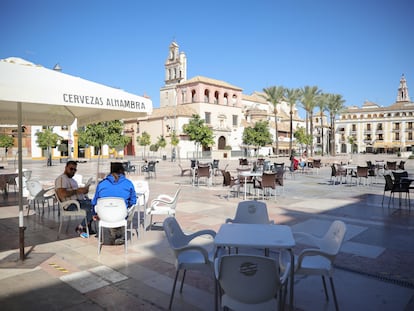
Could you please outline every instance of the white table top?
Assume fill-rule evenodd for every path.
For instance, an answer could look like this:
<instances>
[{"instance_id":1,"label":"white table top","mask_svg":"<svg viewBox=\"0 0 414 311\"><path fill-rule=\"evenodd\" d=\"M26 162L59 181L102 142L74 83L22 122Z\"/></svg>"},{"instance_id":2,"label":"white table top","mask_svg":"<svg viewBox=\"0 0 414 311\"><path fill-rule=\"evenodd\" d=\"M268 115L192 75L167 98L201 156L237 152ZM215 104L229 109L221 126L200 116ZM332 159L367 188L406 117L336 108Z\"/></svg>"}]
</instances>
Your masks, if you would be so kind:
<instances>
[{"instance_id":1,"label":"white table top","mask_svg":"<svg viewBox=\"0 0 414 311\"><path fill-rule=\"evenodd\" d=\"M241 171L237 174L239 174L239 176L248 177L255 177L262 176L263 174L263 172L255 172L245 171Z\"/></svg>"},{"instance_id":2,"label":"white table top","mask_svg":"<svg viewBox=\"0 0 414 311\"><path fill-rule=\"evenodd\" d=\"M214 243L217 246L246 247L273 248L293 248L295 245L295 241L290 227L285 225L263 224L241 224L234 223L230 224L223 224L215 236Z\"/></svg>"}]
</instances>

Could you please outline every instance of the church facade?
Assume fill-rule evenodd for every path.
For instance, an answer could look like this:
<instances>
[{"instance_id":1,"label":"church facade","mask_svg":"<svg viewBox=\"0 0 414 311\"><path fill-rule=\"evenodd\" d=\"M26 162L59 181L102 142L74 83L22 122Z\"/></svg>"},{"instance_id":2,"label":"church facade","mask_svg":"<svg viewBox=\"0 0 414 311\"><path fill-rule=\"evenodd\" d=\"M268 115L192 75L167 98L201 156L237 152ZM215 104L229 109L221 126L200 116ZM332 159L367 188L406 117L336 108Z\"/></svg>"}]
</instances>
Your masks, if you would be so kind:
<instances>
[{"instance_id":1,"label":"church facade","mask_svg":"<svg viewBox=\"0 0 414 311\"><path fill-rule=\"evenodd\" d=\"M169 156L174 152L179 158L195 158L195 145L182 130L183 125L187 124L194 114L198 114L213 131L214 145L202 150L198 157L206 155L216 158L251 155L253 151L243 144L242 139L244 128L248 126L253 126L255 122L265 120L269 122L270 135L274 135L274 124L273 109L258 92L249 95L243 94L243 89L227 82L207 77L197 76L187 79L187 61L185 53L180 51L177 42L172 42L169 47L168 55L165 65L165 78L164 85L160 90L160 108L153 108L153 115L135 120L125 120L125 130L132 136L131 143L126 153L145 157L144 152L148 155L148 146L146 149L136 143L136 138L145 132L151 135L151 144L155 144L159 137L164 136L168 146L153 156ZM278 123L279 147L280 153L287 153L289 144L289 119L289 106L285 103L278 105ZM299 116L295 106L293 112L293 129L304 125L304 121ZM265 156L273 154L273 145L268 145L257 152ZM172 132L175 132L179 140L179 144L176 148L170 144Z\"/></svg>"}]
</instances>

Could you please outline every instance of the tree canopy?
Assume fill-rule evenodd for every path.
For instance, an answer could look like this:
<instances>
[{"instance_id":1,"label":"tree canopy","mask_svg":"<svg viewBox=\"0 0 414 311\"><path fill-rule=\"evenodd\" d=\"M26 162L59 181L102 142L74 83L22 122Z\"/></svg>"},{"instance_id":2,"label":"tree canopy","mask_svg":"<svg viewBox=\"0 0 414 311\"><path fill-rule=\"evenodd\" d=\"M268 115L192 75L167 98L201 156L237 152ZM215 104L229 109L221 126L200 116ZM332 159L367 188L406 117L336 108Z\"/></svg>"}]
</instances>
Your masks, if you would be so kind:
<instances>
[{"instance_id":1,"label":"tree canopy","mask_svg":"<svg viewBox=\"0 0 414 311\"><path fill-rule=\"evenodd\" d=\"M88 145L98 148L100 152L103 145L107 145L111 148L122 149L129 143L131 138L127 136L123 135L123 123L118 120L113 121L101 122L95 124L91 124L78 130L79 137L79 145L83 146Z\"/></svg>"},{"instance_id":2,"label":"tree canopy","mask_svg":"<svg viewBox=\"0 0 414 311\"><path fill-rule=\"evenodd\" d=\"M183 132L189 136L191 142L193 140L196 146L196 151L198 155L198 150L200 145L204 147L209 147L214 144L214 139L213 132L210 127L204 124L204 120L200 118L200 116L194 113L188 124L183 125Z\"/></svg>"},{"instance_id":3,"label":"tree canopy","mask_svg":"<svg viewBox=\"0 0 414 311\"><path fill-rule=\"evenodd\" d=\"M247 145L251 145L256 147L258 149L259 147L263 147L267 145L272 144L272 139L271 135L269 131L269 126L267 121L260 121L255 123L254 127L248 127L244 129L243 136L243 143Z\"/></svg>"},{"instance_id":4,"label":"tree canopy","mask_svg":"<svg viewBox=\"0 0 414 311\"><path fill-rule=\"evenodd\" d=\"M47 127L41 131L40 133L40 131L35 134L37 138L36 142L39 147L43 149L46 149L48 153L47 164L48 166L52 165L51 160L51 148L53 148L57 146L59 141L63 139L63 137L53 132L53 127Z\"/></svg>"}]
</instances>

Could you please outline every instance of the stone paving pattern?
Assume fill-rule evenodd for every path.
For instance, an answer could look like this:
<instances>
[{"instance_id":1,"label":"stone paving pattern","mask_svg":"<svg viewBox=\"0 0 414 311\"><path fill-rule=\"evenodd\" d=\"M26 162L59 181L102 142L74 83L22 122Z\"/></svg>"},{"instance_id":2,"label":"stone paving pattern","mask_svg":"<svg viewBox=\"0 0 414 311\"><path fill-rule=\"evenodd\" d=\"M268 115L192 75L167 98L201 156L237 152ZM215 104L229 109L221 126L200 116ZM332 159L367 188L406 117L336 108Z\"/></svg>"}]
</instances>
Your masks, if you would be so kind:
<instances>
[{"instance_id":1,"label":"stone paving pattern","mask_svg":"<svg viewBox=\"0 0 414 311\"><path fill-rule=\"evenodd\" d=\"M73 232L78 220L71 220L67 232L57 239L58 220L56 209L46 207L44 212L30 209L29 216L25 217L25 251L28 259L19 261L18 210L16 194L11 192L7 198L0 198L0 302L2 310L30 310L44 308L51 310L125 310L133 308L139 310L166 310L175 272L173 256L160 225L164 217L156 217L157 224L151 231L141 232L141 237L133 236L126 255L123 246L103 245L101 255L97 255L97 238L82 239ZM335 283L341 310L414 310L414 211L410 212L403 201L402 209L398 208L398 199L388 208L388 193L384 206L381 206L384 184L381 176L368 186L344 184L332 185L329 166L325 166L317 172L312 170L304 173L286 174L284 189L278 188L277 197L266 200L270 217L278 224L289 224L294 231L306 230L320 235L334 219L344 220L348 228L344 244L336 260ZM150 199L162 193L173 194L179 185L182 189L177 209L177 219L186 232L209 228L217 231L226 218L233 218L237 204L244 196L228 197L229 190L222 186L222 176L214 177L212 186L193 187L189 176L182 176L177 162L161 161L157 165L157 177L152 179L138 172L127 176L132 179L146 179L150 186ZM197 272L188 272L183 294L176 293L172 310L213 310L214 285L211 277ZM325 302L321 280L317 277L297 277L295 283L295 310L335 310L332 301ZM47 167L44 162L24 160L24 168L32 170L32 177L46 184L52 184L55 177L63 171L64 164L56 163L51 167ZM98 165L95 159L78 165L78 171L85 180L96 175ZM238 165L237 160L220 160L220 168L228 164L233 176ZM368 156L353 156L353 164L364 164ZM391 156L371 155L369 159L400 160ZM103 160L100 164L100 171L104 172L109 169L109 160ZM405 168L414 175L414 160L408 160ZM324 163L344 160L339 157L322 159ZM185 168L190 166L190 160L181 160L181 165ZM138 166L143 162L132 158L132 162ZM9 162L9 169L14 169L13 162ZM297 252L305 246L297 245ZM271 256L277 256L276 252L271 252ZM90 189L93 196L94 186ZM206 240L202 243L212 244Z\"/></svg>"}]
</instances>

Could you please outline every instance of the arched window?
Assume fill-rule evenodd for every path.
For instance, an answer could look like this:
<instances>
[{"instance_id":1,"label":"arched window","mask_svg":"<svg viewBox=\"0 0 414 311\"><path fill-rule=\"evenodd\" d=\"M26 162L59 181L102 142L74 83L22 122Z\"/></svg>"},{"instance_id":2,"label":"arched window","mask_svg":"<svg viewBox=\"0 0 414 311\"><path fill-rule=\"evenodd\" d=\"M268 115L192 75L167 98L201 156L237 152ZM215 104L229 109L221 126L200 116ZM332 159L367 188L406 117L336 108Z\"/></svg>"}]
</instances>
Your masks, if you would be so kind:
<instances>
[{"instance_id":1,"label":"arched window","mask_svg":"<svg viewBox=\"0 0 414 311\"><path fill-rule=\"evenodd\" d=\"M191 102L194 103L195 102L196 92L197 91L193 90L191 92Z\"/></svg>"},{"instance_id":2,"label":"arched window","mask_svg":"<svg viewBox=\"0 0 414 311\"><path fill-rule=\"evenodd\" d=\"M214 104L218 104L219 103L219 99L218 101L219 97L219 93L217 90L214 94Z\"/></svg>"},{"instance_id":3,"label":"arched window","mask_svg":"<svg viewBox=\"0 0 414 311\"><path fill-rule=\"evenodd\" d=\"M236 106L237 102L237 96L234 94L232 97L232 105L235 106Z\"/></svg>"},{"instance_id":4,"label":"arched window","mask_svg":"<svg viewBox=\"0 0 414 311\"><path fill-rule=\"evenodd\" d=\"M226 92L224 95L224 105L228 105L228 95Z\"/></svg>"},{"instance_id":5,"label":"arched window","mask_svg":"<svg viewBox=\"0 0 414 311\"><path fill-rule=\"evenodd\" d=\"M204 92L204 103L209 103L209 90L206 89Z\"/></svg>"}]
</instances>

